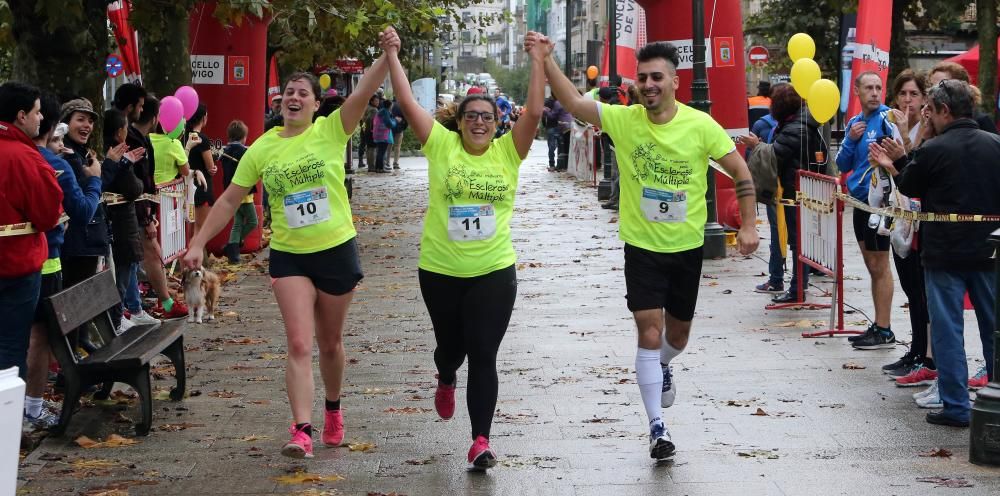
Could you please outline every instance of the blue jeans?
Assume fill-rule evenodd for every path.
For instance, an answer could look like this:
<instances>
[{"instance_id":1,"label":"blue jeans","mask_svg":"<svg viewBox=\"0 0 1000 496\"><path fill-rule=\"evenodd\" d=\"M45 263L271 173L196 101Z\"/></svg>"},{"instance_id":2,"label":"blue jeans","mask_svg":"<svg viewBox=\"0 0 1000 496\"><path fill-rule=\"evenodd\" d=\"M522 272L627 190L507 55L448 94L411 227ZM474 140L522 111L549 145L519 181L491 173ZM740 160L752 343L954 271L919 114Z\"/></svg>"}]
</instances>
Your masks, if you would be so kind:
<instances>
[{"instance_id":1,"label":"blue jeans","mask_svg":"<svg viewBox=\"0 0 1000 496\"><path fill-rule=\"evenodd\" d=\"M137 274L139 265L138 263L132 263L127 270L125 283L124 289L119 282L119 291L122 296L125 308L132 314L136 314L142 311L142 303L138 285L138 278Z\"/></svg>"},{"instance_id":2,"label":"blue jeans","mask_svg":"<svg viewBox=\"0 0 1000 496\"><path fill-rule=\"evenodd\" d=\"M967 389L968 374L964 341L963 297L967 290L974 308L982 341L988 376L993 378L993 340L992 333L996 323L995 304L996 291L994 275L991 271L952 271L924 269L928 308L931 324L931 338L934 357L937 366L939 391L944 407L943 412L947 417L962 421L968 421L970 417L970 404Z\"/></svg>"},{"instance_id":3,"label":"blue jeans","mask_svg":"<svg viewBox=\"0 0 1000 496\"><path fill-rule=\"evenodd\" d=\"M11 279L0 279L0 334L0 371L15 366L19 367L19 375L22 379L26 379L26 361L32 324L39 298L41 286L41 275L40 271L29 275Z\"/></svg>"},{"instance_id":4,"label":"blue jeans","mask_svg":"<svg viewBox=\"0 0 1000 496\"><path fill-rule=\"evenodd\" d=\"M546 129L546 134L548 149L548 161L549 167L554 168L556 165L556 156L560 142L560 134L558 127Z\"/></svg>"},{"instance_id":5,"label":"blue jeans","mask_svg":"<svg viewBox=\"0 0 1000 496\"><path fill-rule=\"evenodd\" d=\"M771 205L766 205L766 214L770 228L769 259L768 266L769 278L769 282L772 286L783 287L784 269L785 260L781 254L780 244L777 221L777 211L775 206Z\"/></svg>"},{"instance_id":6,"label":"blue jeans","mask_svg":"<svg viewBox=\"0 0 1000 496\"><path fill-rule=\"evenodd\" d=\"M810 268L803 264L801 274L797 258L800 253L797 236L798 228L797 219L798 213L798 209L794 208L785 208L784 211L789 245L792 249L795 257L791 259L793 274L788 289L789 293L797 295L800 282L802 286L804 299L808 286Z\"/></svg>"}]
</instances>

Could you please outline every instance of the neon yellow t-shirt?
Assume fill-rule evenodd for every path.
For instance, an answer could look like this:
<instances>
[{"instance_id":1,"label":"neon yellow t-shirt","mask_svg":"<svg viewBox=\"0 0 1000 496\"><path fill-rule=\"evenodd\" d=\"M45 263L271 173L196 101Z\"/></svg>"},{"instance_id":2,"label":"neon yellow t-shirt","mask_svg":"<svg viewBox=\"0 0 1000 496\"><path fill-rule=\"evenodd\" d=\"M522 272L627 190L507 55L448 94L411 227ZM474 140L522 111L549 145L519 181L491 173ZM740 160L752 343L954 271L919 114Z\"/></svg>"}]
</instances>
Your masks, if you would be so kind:
<instances>
[{"instance_id":1,"label":"neon yellow t-shirt","mask_svg":"<svg viewBox=\"0 0 1000 496\"><path fill-rule=\"evenodd\" d=\"M250 188L261 179L269 194L268 199L272 222L271 246L275 249L296 254L313 253L337 246L355 237L356 233L344 183L345 171L343 166L346 146L349 136L345 133L339 110L328 117L320 117L304 132L294 137L286 138L279 135L283 127L273 128L256 140L242 157L232 180L234 184Z\"/></svg>"},{"instance_id":2,"label":"neon yellow t-shirt","mask_svg":"<svg viewBox=\"0 0 1000 496\"><path fill-rule=\"evenodd\" d=\"M186 154L184 147L179 140L172 139L165 135L156 133L150 133L149 138L153 147L154 163L154 182L157 184L168 182L176 178L179 172L179 168L188 162L187 152Z\"/></svg>"},{"instance_id":3,"label":"neon yellow t-shirt","mask_svg":"<svg viewBox=\"0 0 1000 496\"><path fill-rule=\"evenodd\" d=\"M654 252L671 253L693 249L703 245L707 211L705 198L710 157L717 160L736 149L733 142L724 129L708 115L678 102L676 115L666 124L653 124L648 118L642 105L625 106L600 104L601 127L615 141L620 181L620 219L619 238L629 244Z\"/></svg>"},{"instance_id":4,"label":"neon yellow t-shirt","mask_svg":"<svg viewBox=\"0 0 1000 496\"><path fill-rule=\"evenodd\" d=\"M512 132L493 141L485 153L479 156L471 155L465 151L459 134L451 131L436 121L422 151L429 161L429 205L425 216L420 253L419 268L429 271L456 277L475 277L508 267L517 261L510 235L510 221L512 216L521 160L513 141Z\"/></svg>"}]
</instances>

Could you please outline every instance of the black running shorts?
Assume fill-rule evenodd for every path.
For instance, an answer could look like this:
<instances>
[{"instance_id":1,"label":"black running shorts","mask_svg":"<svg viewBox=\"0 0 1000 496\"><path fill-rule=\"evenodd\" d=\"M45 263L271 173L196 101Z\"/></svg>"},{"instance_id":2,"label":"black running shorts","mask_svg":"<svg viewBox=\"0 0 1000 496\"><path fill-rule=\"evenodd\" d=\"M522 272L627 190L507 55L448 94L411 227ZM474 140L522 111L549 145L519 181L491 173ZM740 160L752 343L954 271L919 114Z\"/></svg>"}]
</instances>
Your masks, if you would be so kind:
<instances>
[{"instance_id":1,"label":"black running shorts","mask_svg":"<svg viewBox=\"0 0 1000 496\"><path fill-rule=\"evenodd\" d=\"M319 252L303 254L295 254L272 249L270 253L269 274L274 279L285 277L300 276L309 278L317 289L329 294L337 296L350 293L363 278L356 238L352 239L342 244Z\"/></svg>"},{"instance_id":2,"label":"black running shorts","mask_svg":"<svg viewBox=\"0 0 1000 496\"><path fill-rule=\"evenodd\" d=\"M659 253L625 244L625 264L624 268L627 292L626 296L628 309L633 312L644 310L664 308L673 318L683 321L691 321L694 315L701 276L703 247L675 253Z\"/></svg>"},{"instance_id":3,"label":"black running shorts","mask_svg":"<svg viewBox=\"0 0 1000 496\"><path fill-rule=\"evenodd\" d=\"M868 251L889 251L890 245L890 240L889 236L878 235L876 229L868 227L869 213L859 209L854 209L853 214L853 224L856 240Z\"/></svg>"}]
</instances>

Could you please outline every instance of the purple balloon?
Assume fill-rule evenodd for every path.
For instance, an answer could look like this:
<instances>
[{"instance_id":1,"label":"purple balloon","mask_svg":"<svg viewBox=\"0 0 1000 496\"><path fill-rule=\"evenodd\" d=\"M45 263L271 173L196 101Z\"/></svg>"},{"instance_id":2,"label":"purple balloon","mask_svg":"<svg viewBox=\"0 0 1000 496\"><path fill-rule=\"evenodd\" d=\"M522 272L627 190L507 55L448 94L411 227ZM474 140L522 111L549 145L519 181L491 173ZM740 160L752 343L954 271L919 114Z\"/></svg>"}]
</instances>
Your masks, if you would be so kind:
<instances>
[{"instance_id":1,"label":"purple balloon","mask_svg":"<svg viewBox=\"0 0 1000 496\"><path fill-rule=\"evenodd\" d=\"M183 118L184 109L181 101L173 96L167 96L160 101L159 118L161 127L165 130L174 130Z\"/></svg>"},{"instance_id":2,"label":"purple balloon","mask_svg":"<svg viewBox=\"0 0 1000 496\"><path fill-rule=\"evenodd\" d=\"M186 119L190 119L196 111L199 103L199 97L195 89L190 86L182 86L176 91L174 95L183 104L183 117Z\"/></svg>"}]
</instances>

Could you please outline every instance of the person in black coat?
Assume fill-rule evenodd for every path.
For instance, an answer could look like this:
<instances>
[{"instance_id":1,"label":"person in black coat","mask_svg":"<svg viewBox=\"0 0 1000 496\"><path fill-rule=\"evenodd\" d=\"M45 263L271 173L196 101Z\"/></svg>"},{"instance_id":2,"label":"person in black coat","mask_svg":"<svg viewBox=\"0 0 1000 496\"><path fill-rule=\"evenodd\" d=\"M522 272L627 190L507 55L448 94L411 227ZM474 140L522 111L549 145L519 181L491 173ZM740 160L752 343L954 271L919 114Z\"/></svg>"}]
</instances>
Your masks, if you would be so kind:
<instances>
[{"instance_id":1,"label":"person in black coat","mask_svg":"<svg viewBox=\"0 0 1000 496\"><path fill-rule=\"evenodd\" d=\"M774 133L773 148L778 167L778 176L782 189L782 199L794 200L796 196L796 175L798 170L807 170L811 172L824 172L828 150L818 131L819 124L808 114L808 110L791 85L783 83L773 86L771 96L771 114L779 124ZM802 288L802 301L806 300L806 289L808 285L808 270L800 272L800 264L796 262L793 265L793 275L787 291L772 300L776 303L786 303L799 301L798 296L799 284ZM798 212L796 208L784 208L788 237L788 242L797 257L800 253L797 236L797 222Z\"/></svg>"}]
</instances>

